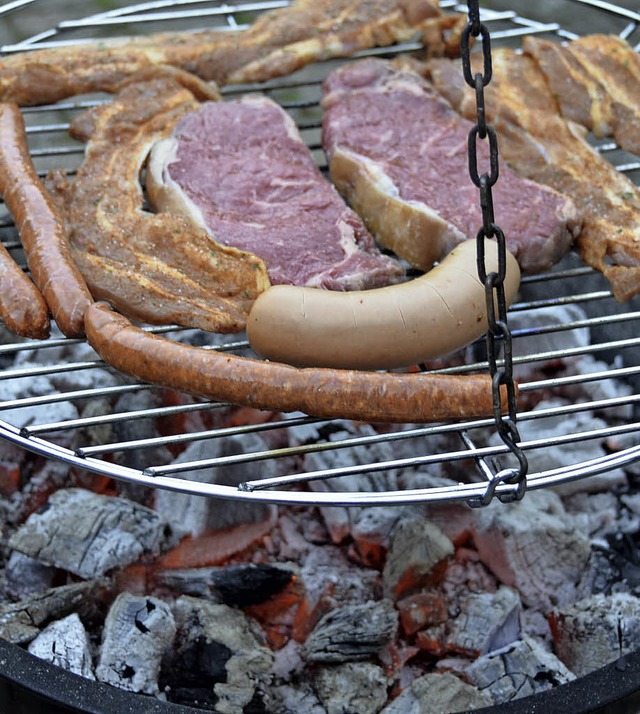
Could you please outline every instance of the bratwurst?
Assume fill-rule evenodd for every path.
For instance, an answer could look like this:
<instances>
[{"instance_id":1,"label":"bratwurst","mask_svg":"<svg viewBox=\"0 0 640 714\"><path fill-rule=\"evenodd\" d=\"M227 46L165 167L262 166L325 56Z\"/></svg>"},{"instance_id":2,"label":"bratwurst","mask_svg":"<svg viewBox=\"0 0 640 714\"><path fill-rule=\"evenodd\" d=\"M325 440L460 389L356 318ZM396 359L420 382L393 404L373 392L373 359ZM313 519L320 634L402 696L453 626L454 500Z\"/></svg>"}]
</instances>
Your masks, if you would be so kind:
<instances>
[{"instance_id":1,"label":"bratwurst","mask_svg":"<svg viewBox=\"0 0 640 714\"><path fill-rule=\"evenodd\" d=\"M34 281L42 294L60 330L68 337L80 337L84 334L83 323L84 311L93 300L81 274L72 259L63 222L54 203L37 175L29 153L24 123L19 107L14 103L0 103L0 194L14 219Z\"/></svg>"},{"instance_id":2,"label":"bratwurst","mask_svg":"<svg viewBox=\"0 0 640 714\"><path fill-rule=\"evenodd\" d=\"M419 423L489 416L493 414L490 375L449 375L385 373L314 368L302 369L279 363L256 360L186 345L146 332L102 303L93 303L86 312L85 321L87 340L104 361L123 373L143 381L242 406L285 412L302 411L312 416L324 418L345 418L372 422Z\"/></svg>"},{"instance_id":3,"label":"bratwurst","mask_svg":"<svg viewBox=\"0 0 640 714\"><path fill-rule=\"evenodd\" d=\"M262 357L302 367L310 366L373 370L405 367L448 354L469 344L487 331L487 311L484 285L478 279L476 265L476 240L469 240L460 244L436 267L419 277L401 284L370 290L340 292L286 285L274 285L257 297L251 309L247 323L247 334L253 350ZM519 266L513 255L506 250L505 296L508 304L513 300L520 282ZM496 241L485 240L485 272L498 272L498 247Z\"/></svg>"}]
</instances>

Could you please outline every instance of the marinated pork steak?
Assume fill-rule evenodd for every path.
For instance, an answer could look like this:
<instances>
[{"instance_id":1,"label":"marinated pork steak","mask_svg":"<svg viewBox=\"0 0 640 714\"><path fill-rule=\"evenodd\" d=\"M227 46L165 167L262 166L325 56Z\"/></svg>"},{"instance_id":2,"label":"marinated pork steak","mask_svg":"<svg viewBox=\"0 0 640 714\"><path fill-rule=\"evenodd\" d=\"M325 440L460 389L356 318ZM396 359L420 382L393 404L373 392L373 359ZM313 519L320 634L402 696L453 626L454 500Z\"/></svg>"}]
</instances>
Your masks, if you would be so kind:
<instances>
[{"instance_id":1,"label":"marinated pork steak","mask_svg":"<svg viewBox=\"0 0 640 714\"><path fill-rule=\"evenodd\" d=\"M109 38L77 45L24 52L0 59L0 99L26 105L47 104L72 95L98 91L115 92L132 74L164 65L178 67L219 84L255 82L290 73L314 61L348 56L366 48L390 45L423 34L432 56L451 51L452 37L460 16L444 14L432 0L295 0L292 4L263 13L245 30L230 32L219 29L156 33L129 38Z\"/></svg>"},{"instance_id":2,"label":"marinated pork steak","mask_svg":"<svg viewBox=\"0 0 640 714\"><path fill-rule=\"evenodd\" d=\"M478 191L469 178L467 140L471 125L416 73L405 67L397 67L383 60L366 59L338 68L326 79L323 98L324 117L322 139L329 160L331 177L380 242L416 267L426 270L464 239L475 237L482 222ZM548 269L567 253L580 227L580 217L572 201L553 190L520 177L502 163L500 179L493 190L496 221L504 231L509 249L516 257L523 272L532 273ZM479 171L489 167L487 142L479 142Z\"/></svg>"},{"instance_id":3,"label":"marinated pork steak","mask_svg":"<svg viewBox=\"0 0 640 714\"><path fill-rule=\"evenodd\" d=\"M381 254L360 218L350 209L318 168L290 116L276 103L261 95L248 95L233 101L203 103L199 109L184 116L177 125L171 137L156 144L151 153L147 177L147 188L151 203L159 210L186 215L207 229L216 242L255 254L264 260L272 284L292 284L336 290L368 289L400 281L405 274L399 261Z\"/></svg>"},{"instance_id":4,"label":"marinated pork steak","mask_svg":"<svg viewBox=\"0 0 640 714\"><path fill-rule=\"evenodd\" d=\"M525 52L533 56L544 74L563 115L583 125L599 138L613 136L621 148L640 155L640 55L623 39L614 35L588 35L563 45L535 37L525 38L523 45Z\"/></svg>"},{"instance_id":5,"label":"marinated pork steak","mask_svg":"<svg viewBox=\"0 0 640 714\"><path fill-rule=\"evenodd\" d=\"M550 186L572 198L583 215L583 226L576 242L577 251L587 264L601 271L609 281L616 299L623 302L640 292L640 189L587 142L586 129L561 116L544 74L533 57L503 47L494 52L492 81L487 89L486 102L488 117L498 133L502 156L518 173ZM437 89L465 116L472 117L475 111L475 94L465 83L457 63L439 59L430 61L424 69Z\"/></svg>"}]
</instances>

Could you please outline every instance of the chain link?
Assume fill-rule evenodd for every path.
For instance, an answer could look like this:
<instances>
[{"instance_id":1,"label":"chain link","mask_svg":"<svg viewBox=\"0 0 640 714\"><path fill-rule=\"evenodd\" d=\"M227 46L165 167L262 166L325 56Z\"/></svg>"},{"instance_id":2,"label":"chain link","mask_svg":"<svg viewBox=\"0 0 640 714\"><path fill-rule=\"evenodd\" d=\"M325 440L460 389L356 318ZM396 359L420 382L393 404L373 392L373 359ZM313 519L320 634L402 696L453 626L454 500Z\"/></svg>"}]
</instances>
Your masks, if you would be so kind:
<instances>
[{"instance_id":1,"label":"chain link","mask_svg":"<svg viewBox=\"0 0 640 714\"><path fill-rule=\"evenodd\" d=\"M516 392L513 376L512 337L507 321L507 309L504 285L506 274L506 250L504 233L494 221L492 189L499 177L499 158L496 131L487 123L484 89L492 79L492 61L489 30L480 20L479 0L467 0L469 21L461 35L461 48L463 72L466 83L476 92L477 122L470 131L468 139L469 176L479 190L483 224L477 234L477 275L485 287L488 327L486 340L489 370L492 378L493 414L498 434L518 463L517 467L499 470L490 480L482 497L471 502L471 506L484 506L491 502L499 484L513 485L512 489L499 492L498 498L505 502L521 499L525 493L528 464L526 456L518 444L520 439L516 423ZM498 246L498 271L487 272L484 250L484 238L495 238ZM481 38L483 58L483 73L472 73L470 45L472 38ZM480 174L478 168L478 141L489 140L489 171Z\"/></svg>"}]
</instances>

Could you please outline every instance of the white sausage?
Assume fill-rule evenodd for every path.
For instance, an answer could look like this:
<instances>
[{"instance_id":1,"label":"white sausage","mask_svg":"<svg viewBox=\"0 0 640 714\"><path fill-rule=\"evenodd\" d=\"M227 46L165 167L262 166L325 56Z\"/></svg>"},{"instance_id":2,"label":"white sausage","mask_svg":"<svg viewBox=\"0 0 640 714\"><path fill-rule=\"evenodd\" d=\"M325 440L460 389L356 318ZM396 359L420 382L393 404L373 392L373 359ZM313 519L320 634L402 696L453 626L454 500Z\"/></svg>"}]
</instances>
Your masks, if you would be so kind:
<instances>
[{"instance_id":1,"label":"white sausage","mask_svg":"<svg viewBox=\"0 0 640 714\"><path fill-rule=\"evenodd\" d=\"M462 242L438 265L420 277L402 284L364 291L338 292L287 285L272 286L260 295L253 304L247 323L247 334L252 349L261 357L302 367L309 366L372 370L402 368L442 356L466 346L484 334L487 329L485 290L477 275L476 262L476 239ZM504 286L507 305L515 298L520 282L520 271L516 259L507 250L507 272ZM497 243L485 239L485 265L488 273L498 270Z\"/></svg>"}]
</instances>

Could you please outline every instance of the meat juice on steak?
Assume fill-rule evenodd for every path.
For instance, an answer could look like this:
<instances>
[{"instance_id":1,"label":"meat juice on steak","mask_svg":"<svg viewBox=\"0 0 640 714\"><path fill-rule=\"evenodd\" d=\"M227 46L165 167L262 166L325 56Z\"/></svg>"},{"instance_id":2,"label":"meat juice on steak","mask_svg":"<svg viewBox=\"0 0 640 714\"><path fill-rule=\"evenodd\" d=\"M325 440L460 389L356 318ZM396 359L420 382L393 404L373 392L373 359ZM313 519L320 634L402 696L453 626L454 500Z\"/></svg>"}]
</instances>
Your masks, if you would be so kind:
<instances>
[{"instance_id":1,"label":"meat juice on steak","mask_svg":"<svg viewBox=\"0 0 640 714\"><path fill-rule=\"evenodd\" d=\"M237 100L204 103L199 110L185 116L177 125L171 138L155 146L150 163L150 195L157 208L185 211L203 225L217 242L253 253L265 261L271 282L275 284L293 284L339 290L366 289L397 282L403 278L404 271L399 261L381 254L361 219L351 210L318 168L290 116L272 100L260 95L248 95Z\"/></svg>"},{"instance_id":2,"label":"meat juice on steak","mask_svg":"<svg viewBox=\"0 0 640 714\"><path fill-rule=\"evenodd\" d=\"M482 222L478 190L469 177L467 142L472 123L461 117L425 80L409 69L378 59L365 59L341 67L328 76L324 86L323 144L331 165L331 174L347 197L367 219L368 226L383 245L387 245L411 262L401 250L414 240L439 242L427 256L437 261L464 239L475 237ZM493 188L496 220L505 232L508 247L515 256L524 272L537 272L549 268L569 250L580 223L577 210L570 200L556 192L517 175L504 162L500 167L500 179ZM428 222L415 235L405 235L397 225L384 225L381 217L390 199L404 203L407 225L421 214L429 214ZM478 173L489 170L488 142L478 141ZM377 184L377 205L369 204L372 195L364 196L370 187L359 182L358 175L369 175L369 183ZM335 174L346 172L334 163L338 153L354 166L342 176L342 187ZM387 242L386 229L395 235ZM429 265L416 265L425 270Z\"/></svg>"}]
</instances>

